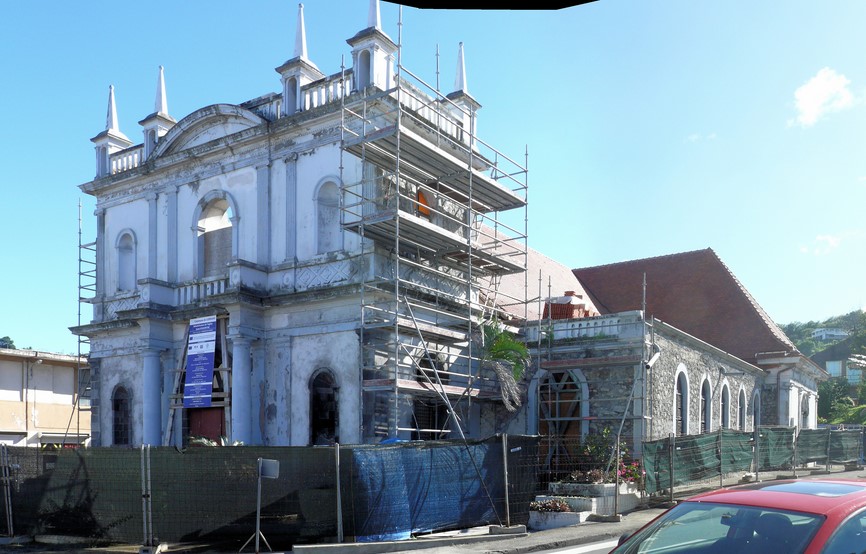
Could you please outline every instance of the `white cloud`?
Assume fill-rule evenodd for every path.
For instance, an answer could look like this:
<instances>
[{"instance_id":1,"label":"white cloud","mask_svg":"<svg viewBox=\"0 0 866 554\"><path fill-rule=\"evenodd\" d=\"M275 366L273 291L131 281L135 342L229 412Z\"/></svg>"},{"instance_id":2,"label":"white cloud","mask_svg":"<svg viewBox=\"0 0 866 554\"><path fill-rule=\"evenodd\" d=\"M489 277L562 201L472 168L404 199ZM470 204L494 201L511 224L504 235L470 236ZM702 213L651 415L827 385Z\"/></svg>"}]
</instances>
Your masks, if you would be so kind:
<instances>
[{"instance_id":1,"label":"white cloud","mask_svg":"<svg viewBox=\"0 0 866 554\"><path fill-rule=\"evenodd\" d=\"M817 256L827 255L839 248L844 237L831 235L818 235L807 245L800 246L801 253L810 254Z\"/></svg>"},{"instance_id":2,"label":"white cloud","mask_svg":"<svg viewBox=\"0 0 866 554\"><path fill-rule=\"evenodd\" d=\"M832 69L825 67L807 82L795 91L795 103L798 114L795 120L789 122L789 125L799 125L803 127L809 127L813 125L828 113L836 112L852 107L855 101L854 96L849 88L850 80L842 74L837 73Z\"/></svg>"}]
</instances>

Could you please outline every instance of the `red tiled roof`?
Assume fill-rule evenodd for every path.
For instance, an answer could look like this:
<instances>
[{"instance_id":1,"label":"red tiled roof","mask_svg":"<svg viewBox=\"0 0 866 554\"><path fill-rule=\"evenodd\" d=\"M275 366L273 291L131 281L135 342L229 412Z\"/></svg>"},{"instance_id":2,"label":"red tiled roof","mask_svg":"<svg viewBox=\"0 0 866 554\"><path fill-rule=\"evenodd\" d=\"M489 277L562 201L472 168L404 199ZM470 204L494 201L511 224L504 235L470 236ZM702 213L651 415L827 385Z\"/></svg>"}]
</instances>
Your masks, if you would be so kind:
<instances>
[{"instance_id":1,"label":"red tiled roof","mask_svg":"<svg viewBox=\"0 0 866 554\"><path fill-rule=\"evenodd\" d=\"M601 313L612 313L641 309L643 276L645 272L647 285L646 299L647 315L661 320L741 359L754 363L758 352L796 351L793 344L753 298L711 248L702 250L573 270Z\"/></svg>"}]
</instances>

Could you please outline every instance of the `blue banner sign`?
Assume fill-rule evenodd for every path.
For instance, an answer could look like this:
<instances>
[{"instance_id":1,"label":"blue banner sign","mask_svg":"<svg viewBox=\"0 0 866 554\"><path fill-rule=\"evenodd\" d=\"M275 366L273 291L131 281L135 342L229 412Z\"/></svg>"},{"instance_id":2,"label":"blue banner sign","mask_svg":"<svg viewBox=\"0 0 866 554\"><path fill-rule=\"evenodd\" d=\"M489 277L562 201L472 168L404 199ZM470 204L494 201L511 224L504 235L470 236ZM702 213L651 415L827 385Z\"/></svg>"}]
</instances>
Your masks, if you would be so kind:
<instances>
[{"instance_id":1,"label":"blue banner sign","mask_svg":"<svg viewBox=\"0 0 866 554\"><path fill-rule=\"evenodd\" d=\"M183 406L189 408L211 407L212 396L215 346L216 342L216 316L209 316L190 320L190 325L186 361Z\"/></svg>"}]
</instances>

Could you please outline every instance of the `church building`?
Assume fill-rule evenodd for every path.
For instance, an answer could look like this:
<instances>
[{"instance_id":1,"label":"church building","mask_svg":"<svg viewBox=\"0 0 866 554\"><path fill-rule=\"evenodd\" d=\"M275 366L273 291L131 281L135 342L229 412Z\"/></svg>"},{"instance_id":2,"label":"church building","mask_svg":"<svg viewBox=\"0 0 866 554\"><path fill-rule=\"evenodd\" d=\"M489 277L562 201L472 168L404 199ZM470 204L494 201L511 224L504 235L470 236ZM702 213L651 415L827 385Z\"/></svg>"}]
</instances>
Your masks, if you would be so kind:
<instances>
[{"instance_id":1,"label":"church building","mask_svg":"<svg viewBox=\"0 0 866 554\"><path fill-rule=\"evenodd\" d=\"M243 103L208 105L178 119L169 113L164 72L160 66L154 112L140 120L140 141L130 140L119 128L113 87L109 89L106 129L95 136L96 176L79 188L96 199L95 286L92 321L72 330L90 340L92 445L183 445L192 435L260 445L289 445L373 443L386 439L425 439L486 436L505 410L501 382L483 361L484 347L477 339L482 325L509 321L526 300L498 291L501 278L526 279L526 165L494 149L475 135L480 105L468 92L462 42L456 49L455 88L441 93L401 66L399 45L382 29L378 0L370 0L366 26L348 40L350 66L327 75L308 57L303 7L299 6L293 56L276 67L274 90ZM510 227L502 216L516 213L522 228Z\"/></svg>"}]
</instances>

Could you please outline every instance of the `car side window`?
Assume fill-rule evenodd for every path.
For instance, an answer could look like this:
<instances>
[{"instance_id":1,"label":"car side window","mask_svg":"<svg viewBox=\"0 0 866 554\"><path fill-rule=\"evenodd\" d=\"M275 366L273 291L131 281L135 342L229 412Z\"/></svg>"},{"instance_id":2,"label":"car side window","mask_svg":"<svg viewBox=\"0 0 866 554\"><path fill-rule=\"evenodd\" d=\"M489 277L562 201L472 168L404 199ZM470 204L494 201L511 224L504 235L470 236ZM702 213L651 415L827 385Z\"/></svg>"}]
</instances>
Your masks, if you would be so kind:
<instances>
[{"instance_id":1,"label":"car side window","mask_svg":"<svg viewBox=\"0 0 866 554\"><path fill-rule=\"evenodd\" d=\"M822 554L863 554L866 550L866 509L850 517L839 526L835 532L830 538L822 551Z\"/></svg>"}]
</instances>

